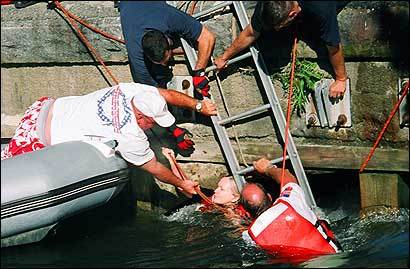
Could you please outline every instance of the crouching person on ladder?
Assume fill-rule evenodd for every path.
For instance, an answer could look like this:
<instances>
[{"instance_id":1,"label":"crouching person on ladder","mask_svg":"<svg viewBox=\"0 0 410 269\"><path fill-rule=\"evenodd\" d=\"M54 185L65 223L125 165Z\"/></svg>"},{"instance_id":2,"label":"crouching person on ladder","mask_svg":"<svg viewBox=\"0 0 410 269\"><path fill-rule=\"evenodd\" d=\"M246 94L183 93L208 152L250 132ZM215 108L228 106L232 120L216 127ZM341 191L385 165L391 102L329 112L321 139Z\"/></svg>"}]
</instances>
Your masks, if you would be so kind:
<instances>
[{"instance_id":1,"label":"crouching person on ladder","mask_svg":"<svg viewBox=\"0 0 410 269\"><path fill-rule=\"evenodd\" d=\"M209 80L205 74L204 70L207 65L215 43L215 35L194 18L170 5L163 1L120 1L119 5L121 24L128 54L131 72L134 82L141 83L162 88L166 88L166 84L172 79L172 70L169 63L181 37L198 49L198 60L196 65L193 69L193 83L195 88L199 94L199 98L209 97ZM176 141L178 152L184 156L189 156L194 150L193 145L193 141L188 137L189 133L186 129L178 127L174 123L169 129ZM196 111L200 112L202 108L199 102Z\"/></svg>"}]
</instances>

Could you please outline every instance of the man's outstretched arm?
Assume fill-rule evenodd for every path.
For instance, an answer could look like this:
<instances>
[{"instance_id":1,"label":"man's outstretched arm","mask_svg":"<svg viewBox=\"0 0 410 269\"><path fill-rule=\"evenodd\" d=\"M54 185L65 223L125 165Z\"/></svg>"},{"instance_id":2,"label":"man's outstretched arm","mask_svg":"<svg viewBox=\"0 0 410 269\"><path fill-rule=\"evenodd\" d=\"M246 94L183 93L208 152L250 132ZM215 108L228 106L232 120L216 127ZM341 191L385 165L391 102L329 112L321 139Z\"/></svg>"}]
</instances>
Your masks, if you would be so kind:
<instances>
[{"instance_id":1,"label":"man's outstretched arm","mask_svg":"<svg viewBox=\"0 0 410 269\"><path fill-rule=\"evenodd\" d=\"M329 97L336 98L343 96L346 89L346 84L347 76L344 59L342 47L340 43L336 46L327 46L329 56L329 60L333 67L335 74L335 82L330 86L329 93Z\"/></svg>"},{"instance_id":2,"label":"man's outstretched arm","mask_svg":"<svg viewBox=\"0 0 410 269\"><path fill-rule=\"evenodd\" d=\"M271 177L279 184L281 183L281 178L282 168L277 168L274 164L273 166L269 160L265 158L261 158L253 163L254 166L256 171L262 174L264 174ZM288 183L294 183L298 184L298 182L295 176L287 169L285 169L284 179L283 186L287 184Z\"/></svg>"},{"instance_id":3,"label":"man's outstretched arm","mask_svg":"<svg viewBox=\"0 0 410 269\"><path fill-rule=\"evenodd\" d=\"M165 183L171 184L183 191L186 196L190 197L190 195L197 194L194 188L200 185L196 182L189 180L183 180L175 176L172 171L162 164L154 157L154 158L140 166L144 170L148 172L161 181Z\"/></svg>"},{"instance_id":4,"label":"man's outstretched arm","mask_svg":"<svg viewBox=\"0 0 410 269\"><path fill-rule=\"evenodd\" d=\"M204 69L207 65L215 44L215 35L204 26L203 27L201 33L197 41L198 43L198 59L196 64L194 70Z\"/></svg>"},{"instance_id":5,"label":"man's outstretched arm","mask_svg":"<svg viewBox=\"0 0 410 269\"><path fill-rule=\"evenodd\" d=\"M168 104L189 109L194 110L196 105L199 100L198 100L178 91L169 89L163 89L159 88L159 92L164 98ZM202 114L206 116L213 116L217 114L216 106L214 102L209 99L204 99L206 100L202 100L202 108L200 112Z\"/></svg>"},{"instance_id":6,"label":"man's outstretched arm","mask_svg":"<svg viewBox=\"0 0 410 269\"><path fill-rule=\"evenodd\" d=\"M227 61L244 49L250 46L259 36L261 34L253 29L251 24L249 24L240 34L233 42L230 47L227 48L222 55L218 56L215 60L215 65L216 65L218 69L222 69L226 67L227 63Z\"/></svg>"}]
</instances>

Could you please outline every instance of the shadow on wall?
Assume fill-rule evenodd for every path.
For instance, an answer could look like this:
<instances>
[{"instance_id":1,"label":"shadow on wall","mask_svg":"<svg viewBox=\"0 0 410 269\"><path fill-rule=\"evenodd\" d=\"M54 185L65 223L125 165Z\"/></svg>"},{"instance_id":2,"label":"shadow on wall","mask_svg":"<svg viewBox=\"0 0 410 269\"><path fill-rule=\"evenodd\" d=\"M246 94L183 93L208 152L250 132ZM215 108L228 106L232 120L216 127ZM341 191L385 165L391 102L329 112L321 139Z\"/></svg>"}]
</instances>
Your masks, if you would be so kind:
<instances>
[{"instance_id":1,"label":"shadow on wall","mask_svg":"<svg viewBox=\"0 0 410 269\"><path fill-rule=\"evenodd\" d=\"M404 74L408 75L409 67L409 9L408 2L404 1L407 3L407 7L399 6L391 6L388 2L384 3L384 6L379 14L379 24L382 29L380 29L378 39L388 42L390 46L391 54L393 58L393 66L398 69L399 72L404 72Z\"/></svg>"},{"instance_id":2,"label":"shadow on wall","mask_svg":"<svg viewBox=\"0 0 410 269\"><path fill-rule=\"evenodd\" d=\"M375 21L377 34L375 34L375 41L379 40L380 41L387 42L390 48L390 54L393 59L393 66L398 69L398 71L408 74L409 64L409 1L351 1L349 6L353 8L364 8L369 10L376 11L376 16Z\"/></svg>"}]
</instances>

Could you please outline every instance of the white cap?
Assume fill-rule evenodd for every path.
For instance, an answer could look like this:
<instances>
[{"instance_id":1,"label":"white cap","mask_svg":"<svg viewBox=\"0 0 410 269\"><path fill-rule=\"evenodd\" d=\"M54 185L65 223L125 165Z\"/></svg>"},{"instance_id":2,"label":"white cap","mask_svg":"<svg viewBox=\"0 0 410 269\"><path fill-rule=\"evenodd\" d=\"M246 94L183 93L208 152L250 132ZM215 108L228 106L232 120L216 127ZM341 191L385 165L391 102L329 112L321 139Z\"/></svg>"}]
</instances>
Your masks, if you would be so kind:
<instances>
[{"instance_id":1,"label":"white cap","mask_svg":"<svg viewBox=\"0 0 410 269\"><path fill-rule=\"evenodd\" d=\"M141 91L131 99L136 108L142 112L145 116L152 117L157 124L163 127L168 127L172 125L175 121L174 117L168 110L167 104L164 98L160 95L158 91L152 91L146 90L148 91Z\"/></svg>"}]
</instances>

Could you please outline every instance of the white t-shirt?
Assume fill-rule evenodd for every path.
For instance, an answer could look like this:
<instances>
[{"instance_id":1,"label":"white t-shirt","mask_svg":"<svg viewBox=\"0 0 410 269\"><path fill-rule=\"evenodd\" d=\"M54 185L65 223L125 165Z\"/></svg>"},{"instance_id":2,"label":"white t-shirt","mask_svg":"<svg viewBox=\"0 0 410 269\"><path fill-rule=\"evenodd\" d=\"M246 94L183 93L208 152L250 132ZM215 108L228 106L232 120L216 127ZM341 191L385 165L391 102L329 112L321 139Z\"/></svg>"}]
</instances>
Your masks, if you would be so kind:
<instances>
[{"instance_id":1,"label":"white t-shirt","mask_svg":"<svg viewBox=\"0 0 410 269\"><path fill-rule=\"evenodd\" d=\"M95 140L104 142L113 139L117 140L118 144L116 150L120 152L123 158L136 165L141 165L147 162L153 158L154 154L149 145L148 139L144 132L138 125L130 102L135 95L138 99L138 94L143 91L158 91L157 87L136 83L120 83L119 87L121 91L117 95L115 90L118 86L103 89L81 96L74 96L64 97L56 99L53 109L53 114L51 122L51 145L68 141L83 140ZM113 123L114 118L118 118L118 124ZM115 104L119 104L118 109L115 108ZM116 125L119 132L114 131ZM119 102L112 102L116 100L117 97Z\"/></svg>"}]
</instances>

